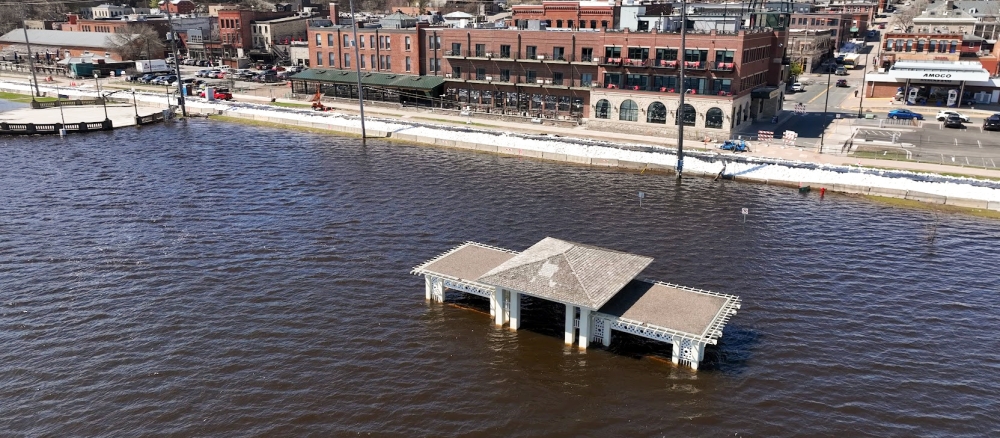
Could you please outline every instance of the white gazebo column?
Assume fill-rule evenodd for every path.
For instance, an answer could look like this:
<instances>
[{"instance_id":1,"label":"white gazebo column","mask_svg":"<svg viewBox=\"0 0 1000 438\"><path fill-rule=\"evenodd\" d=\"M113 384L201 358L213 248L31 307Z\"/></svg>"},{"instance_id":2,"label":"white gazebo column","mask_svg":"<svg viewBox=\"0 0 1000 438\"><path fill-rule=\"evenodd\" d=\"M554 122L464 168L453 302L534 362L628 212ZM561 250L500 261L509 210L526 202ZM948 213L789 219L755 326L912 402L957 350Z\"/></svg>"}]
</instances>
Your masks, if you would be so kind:
<instances>
[{"instance_id":1,"label":"white gazebo column","mask_svg":"<svg viewBox=\"0 0 1000 438\"><path fill-rule=\"evenodd\" d=\"M681 339L677 337L672 337L672 350L671 348L672 353L671 360L673 364L678 365L680 361L681 350Z\"/></svg>"},{"instance_id":2,"label":"white gazebo column","mask_svg":"<svg viewBox=\"0 0 1000 438\"><path fill-rule=\"evenodd\" d=\"M519 329L520 319L520 294L515 291L509 291L509 325L510 329L515 331Z\"/></svg>"},{"instance_id":3,"label":"white gazebo column","mask_svg":"<svg viewBox=\"0 0 1000 438\"><path fill-rule=\"evenodd\" d=\"M580 310L579 329L578 344L578 348L585 349L588 347L590 336L590 322L591 318L590 313L590 309L582 308L581 306Z\"/></svg>"},{"instance_id":4,"label":"white gazebo column","mask_svg":"<svg viewBox=\"0 0 1000 438\"><path fill-rule=\"evenodd\" d=\"M433 282L432 277L428 275L425 275L425 300L430 301L432 297L431 294L432 294Z\"/></svg>"},{"instance_id":5,"label":"white gazebo column","mask_svg":"<svg viewBox=\"0 0 1000 438\"><path fill-rule=\"evenodd\" d=\"M444 282L442 278L435 278L433 282L433 293L434 299L436 299L439 303L443 303L445 299L445 291Z\"/></svg>"},{"instance_id":6,"label":"white gazebo column","mask_svg":"<svg viewBox=\"0 0 1000 438\"><path fill-rule=\"evenodd\" d=\"M564 340L566 345L572 345L573 343L574 331L575 307L567 303L566 308Z\"/></svg>"},{"instance_id":7,"label":"white gazebo column","mask_svg":"<svg viewBox=\"0 0 1000 438\"><path fill-rule=\"evenodd\" d=\"M703 359L705 347L705 344L698 342L692 342L692 357L694 358L691 362L691 368L694 370L698 370L699 364Z\"/></svg>"},{"instance_id":8,"label":"white gazebo column","mask_svg":"<svg viewBox=\"0 0 1000 438\"><path fill-rule=\"evenodd\" d=\"M499 327L503 326L504 322L506 318L505 305L505 298L503 289L497 287L494 292L495 308L495 312L494 317L495 325Z\"/></svg>"}]
</instances>

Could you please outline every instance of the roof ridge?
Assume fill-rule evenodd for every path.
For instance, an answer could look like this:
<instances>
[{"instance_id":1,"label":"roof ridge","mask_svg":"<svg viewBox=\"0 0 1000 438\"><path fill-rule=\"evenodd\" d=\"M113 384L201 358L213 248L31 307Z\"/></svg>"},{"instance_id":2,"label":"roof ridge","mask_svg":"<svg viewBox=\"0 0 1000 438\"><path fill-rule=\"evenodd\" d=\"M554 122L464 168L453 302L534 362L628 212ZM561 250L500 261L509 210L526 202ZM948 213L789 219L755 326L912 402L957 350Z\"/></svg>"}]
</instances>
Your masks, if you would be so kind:
<instances>
[{"instance_id":1,"label":"roof ridge","mask_svg":"<svg viewBox=\"0 0 1000 438\"><path fill-rule=\"evenodd\" d=\"M577 282L583 290L587 297L590 301L589 306L593 308L594 299L590 291L584 283L572 263L569 257L566 257L567 252L577 247L574 242L571 247L564 251L558 254L558 255L562 256Z\"/></svg>"}]
</instances>

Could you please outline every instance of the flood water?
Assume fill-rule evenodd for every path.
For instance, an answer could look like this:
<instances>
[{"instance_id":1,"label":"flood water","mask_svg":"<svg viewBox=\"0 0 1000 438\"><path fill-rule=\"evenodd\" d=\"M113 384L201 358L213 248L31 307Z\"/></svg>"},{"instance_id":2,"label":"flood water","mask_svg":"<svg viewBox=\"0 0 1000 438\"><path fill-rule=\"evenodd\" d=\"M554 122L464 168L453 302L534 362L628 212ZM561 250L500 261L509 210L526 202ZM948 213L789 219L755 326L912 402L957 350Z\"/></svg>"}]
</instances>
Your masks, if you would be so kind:
<instances>
[{"instance_id":1,"label":"flood water","mask_svg":"<svg viewBox=\"0 0 1000 438\"><path fill-rule=\"evenodd\" d=\"M1000 222L966 216L896 208L840 195L801 195L793 189L702 179L614 171L456 151L350 139L194 120L174 124L58 138L0 138L0 435L5 436L713 436L1000 436L1000 355L998 298ZM424 279L407 274L414 266L468 239L521 251L546 235L655 257L642 276L742 296L743 308L731 321L719 346L708 350L703 371L695 372L669 364L670 347L616 333L613 347L580 352L561 345L562 314L537 302L525 315L526 330L495 329L477 301L452 292L446 305L424 303Z\"/></svg>"}]
</instances>

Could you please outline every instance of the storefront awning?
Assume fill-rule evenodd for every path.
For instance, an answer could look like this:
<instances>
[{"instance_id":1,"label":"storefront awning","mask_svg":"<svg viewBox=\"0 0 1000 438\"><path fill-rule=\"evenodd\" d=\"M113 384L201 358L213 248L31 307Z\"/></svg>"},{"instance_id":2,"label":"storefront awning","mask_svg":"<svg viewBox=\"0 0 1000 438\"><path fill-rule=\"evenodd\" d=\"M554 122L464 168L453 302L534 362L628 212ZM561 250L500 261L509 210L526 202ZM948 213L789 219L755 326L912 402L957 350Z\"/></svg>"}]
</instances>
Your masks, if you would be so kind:
<instances>
[{"instance_id":1,"label":"storefront awning","mask_svg":"<svg viewBox=\"0 0 1000 438\"><path fill-rule=\"evenodd\" d=\"M395 88L428 91L440 86L444 83L444 78L439 76L422 76L399 74L375 73L368 73L362 72L361 81L364 86L375 86ZM289 79L293 81L311 81L353 85L357 85L357 72L348 70L312 68L291 76Z\"/></svg>"}]
</instances>

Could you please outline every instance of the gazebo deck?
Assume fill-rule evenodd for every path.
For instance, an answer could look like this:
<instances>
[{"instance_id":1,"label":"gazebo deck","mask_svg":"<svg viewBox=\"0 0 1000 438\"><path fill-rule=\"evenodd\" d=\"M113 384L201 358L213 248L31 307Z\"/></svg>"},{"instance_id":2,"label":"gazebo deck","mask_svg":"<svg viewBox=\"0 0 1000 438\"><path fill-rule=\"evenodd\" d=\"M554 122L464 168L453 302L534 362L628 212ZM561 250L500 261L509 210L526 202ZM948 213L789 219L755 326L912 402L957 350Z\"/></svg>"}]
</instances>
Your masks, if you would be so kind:
<instances>
[{"instance_id":1,"label":"gazebo deck","mask_svg":"<svg viewBox=\"0 0 1000 438\"><path fill-rule=\"evenodd\" d=\"M413 273L420 274L424 271L468 282L473 282L491 270L519 253L473 242L467 242L415 268Z\"/></svg>"},{"instance_id":2,"label":"gazebo deck","mask_svg":"<svg viewBox=\"0 0 1000 438\"><path fill-rule=\"evenodd\" d=\"M711 338L714 322L733 298L729 296L662 283L643 280L633 280L597 312L616 317L640 322L673 331L685 333L697 338Z\"/></svg>"}]
</instances>

